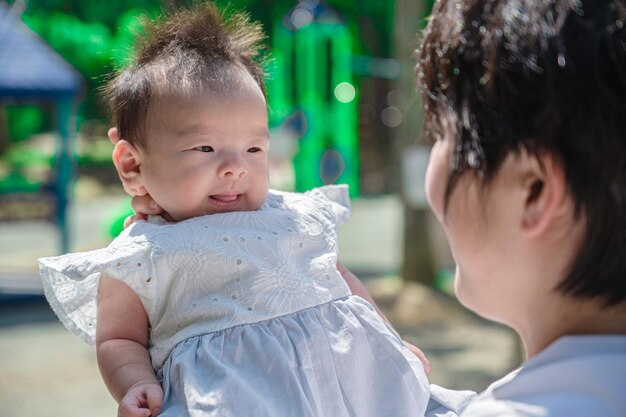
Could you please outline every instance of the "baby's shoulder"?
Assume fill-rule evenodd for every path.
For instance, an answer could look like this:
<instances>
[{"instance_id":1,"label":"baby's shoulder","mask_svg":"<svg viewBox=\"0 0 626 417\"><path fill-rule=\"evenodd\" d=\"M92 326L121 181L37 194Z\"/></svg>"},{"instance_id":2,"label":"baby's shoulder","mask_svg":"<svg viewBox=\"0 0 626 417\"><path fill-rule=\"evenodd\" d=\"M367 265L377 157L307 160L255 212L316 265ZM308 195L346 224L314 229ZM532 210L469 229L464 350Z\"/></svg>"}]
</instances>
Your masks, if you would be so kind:
<instances>
[{"instance_id":1,"label":"baby's shoulder","mask_svg":"<svg viewBox=\"0 0 626 417\"><path fill-rule=\"evenodd\" d=\"M336 225L341 225L345 223L351 215L351 203L349 193L348 185L328 185L320 187L314 188L303 193L285 192L278 192L274 191L269 194L266 204L270 207L280 207L281 205L290 210L306 216L312 216L317 220L320 215Z\"/></svg>"}]
</instances>

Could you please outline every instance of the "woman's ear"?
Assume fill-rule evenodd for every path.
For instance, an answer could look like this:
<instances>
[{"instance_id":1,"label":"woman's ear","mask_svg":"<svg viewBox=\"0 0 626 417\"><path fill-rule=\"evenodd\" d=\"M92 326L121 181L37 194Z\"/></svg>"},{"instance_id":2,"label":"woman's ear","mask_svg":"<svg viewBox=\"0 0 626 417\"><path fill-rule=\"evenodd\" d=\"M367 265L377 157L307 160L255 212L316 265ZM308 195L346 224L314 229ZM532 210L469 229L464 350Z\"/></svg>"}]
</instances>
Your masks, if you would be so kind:
<instances>
[{"instance_id":1,"label":"woman's ear","mask_svg":"<svg viewBox=\"0 0 626 417\"><path fill-rule=\"evenodd\" d=\"M522 184L525 198L522 222L522 229L528 236L536 236L541 234L564 214L563 208L570 208L568 197L567 186L562 165L550 154L530 154L525 152L521 157L527 160L523 162L526 168Z\"/></svg>"},{"instance_id":2,"label":"woman's ear","mask_svg":"<svg viewBox=\"0 0 626 417\"><path fill-rule=\"evenodd\" d=\"M113 161L125 191L132 196L139 196L146 195L147 191L145 187L141 173L141 165L142 161L140 152L129 142L125 140L120 140L116 138L115 145L112 156Z\"/></svg>"}]
</instances>

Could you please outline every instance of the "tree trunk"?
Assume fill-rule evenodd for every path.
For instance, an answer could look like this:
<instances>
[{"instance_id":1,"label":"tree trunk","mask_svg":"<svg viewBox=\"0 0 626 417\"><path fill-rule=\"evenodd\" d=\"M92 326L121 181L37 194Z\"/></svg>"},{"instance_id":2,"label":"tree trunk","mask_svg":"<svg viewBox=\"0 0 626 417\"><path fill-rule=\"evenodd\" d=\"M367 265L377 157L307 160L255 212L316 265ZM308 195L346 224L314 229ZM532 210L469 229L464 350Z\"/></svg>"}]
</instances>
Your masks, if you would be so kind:
<instances>
[{"instance_id":1,"label":"tree trunk","mask_svg":"<svg viewBox=\"0 0 626 417\"><path fill-rule=\"evenodd\" d=\"M395 96L402 115L402 121L397 127L393 128L393 145L397 163L396 167L401 167L402 153L409 146L415 144L419 135L423 116L421 104L416 91L414 52L418 43L417 35L425 12L425 6L423 0L396 0L396 5L394 31L394 56L400 63L402 67L402 76L395 83ZM403 195L405 220L404 237L403 276L406 281L420 282L430 286L434 284L434 268L427 227L427 207L411 205ZM413 180L403 176L401 170L397 170L397 174L400 178L400 182Z\"/></svg>"}]
</instances>

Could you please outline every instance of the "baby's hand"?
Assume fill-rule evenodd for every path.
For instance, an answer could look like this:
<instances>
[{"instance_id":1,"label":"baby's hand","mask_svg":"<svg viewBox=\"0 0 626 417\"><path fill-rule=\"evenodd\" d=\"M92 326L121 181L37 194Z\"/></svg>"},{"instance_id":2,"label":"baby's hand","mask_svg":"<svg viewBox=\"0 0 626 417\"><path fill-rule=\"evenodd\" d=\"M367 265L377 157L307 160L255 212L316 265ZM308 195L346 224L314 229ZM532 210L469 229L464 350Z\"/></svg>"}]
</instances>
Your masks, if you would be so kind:
<instances>
[{"instance_id":1,"label":"baby's hand","mask_svg":"<svg viewBox=\"0 0 626 417\"><path fill-rule=\"evenodd\" d=\"M131 387L120 402L118 409L118 417L155 417L159 415L161 410L163 399L163 391L160 385L152 383L145 383Z\"/></svg>"}]
</instances>

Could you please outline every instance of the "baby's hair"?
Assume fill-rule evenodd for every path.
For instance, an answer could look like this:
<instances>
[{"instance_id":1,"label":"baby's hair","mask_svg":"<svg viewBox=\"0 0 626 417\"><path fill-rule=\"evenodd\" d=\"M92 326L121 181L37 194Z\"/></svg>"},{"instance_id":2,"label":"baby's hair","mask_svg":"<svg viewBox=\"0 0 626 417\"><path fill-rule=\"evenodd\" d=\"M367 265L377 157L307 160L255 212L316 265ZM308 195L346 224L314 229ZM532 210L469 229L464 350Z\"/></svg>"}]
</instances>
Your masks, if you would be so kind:
<instances>
[{"instance_id":1,"label":"baby's hair","mask_svg":"<svg viewBox=\"0 0 626 417\"><path fill-rule=\"evenodd\" d=\"M437 0L418 55L418 82L426 110L425 125L428 133L436 139L448 133L454 144L445 203L463 173L472 172L486 186L495 175L507 154L523 150L538 155L545 153L553 155L562 165L578 216L584 215L586 235L573 265L557 290L581 299L598 297L610 305L626 301L626 2L622 0Z\"/></svg>"},{"instance_id":2,"label":"baby's hair","mask_svg":"<svg viewBox=\"0 0 626 417\"><path fill-rule=\"evenodd\" d=\"M188 8L165 13L154 19L144 18L142 33L137 34L134 59L128 66L119 70L102 90L113 122L118 128L119 137L147 150L148 146L145 137L145 126L148 110L159 99L185 98L190 99L208 92L219 94L227 94L229 90L237 90L244 83L242 71L247 72L265 95L263 63L261 56L262 42L265 37L261 25L251 21L247 14L228 10L221 11L211 2L196 4Z\"/></svg>"}]
</instances>

